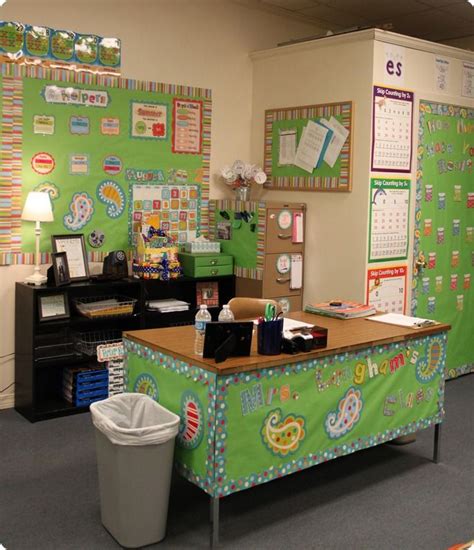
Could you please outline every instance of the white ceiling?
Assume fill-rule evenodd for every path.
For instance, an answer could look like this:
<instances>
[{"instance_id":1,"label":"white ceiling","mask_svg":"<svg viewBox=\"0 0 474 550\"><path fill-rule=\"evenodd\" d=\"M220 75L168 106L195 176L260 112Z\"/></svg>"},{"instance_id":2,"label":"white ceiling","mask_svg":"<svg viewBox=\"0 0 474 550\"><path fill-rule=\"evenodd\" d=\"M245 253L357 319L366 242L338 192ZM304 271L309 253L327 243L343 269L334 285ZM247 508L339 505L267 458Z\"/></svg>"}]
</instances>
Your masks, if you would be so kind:
<instances>
[{"instance_id":1,"label":"white ceiling","mask_svg":"<svg viewBox=\"0 0 474 550\"><path fill-rule=\"evenodd\" d=\"M312 24L325 31L339 32L359 28L376 27L423 39L474 49L474 7L466 0L299 0L244 0L247 6L272 12Z\"/></svg>"}]
</instances>

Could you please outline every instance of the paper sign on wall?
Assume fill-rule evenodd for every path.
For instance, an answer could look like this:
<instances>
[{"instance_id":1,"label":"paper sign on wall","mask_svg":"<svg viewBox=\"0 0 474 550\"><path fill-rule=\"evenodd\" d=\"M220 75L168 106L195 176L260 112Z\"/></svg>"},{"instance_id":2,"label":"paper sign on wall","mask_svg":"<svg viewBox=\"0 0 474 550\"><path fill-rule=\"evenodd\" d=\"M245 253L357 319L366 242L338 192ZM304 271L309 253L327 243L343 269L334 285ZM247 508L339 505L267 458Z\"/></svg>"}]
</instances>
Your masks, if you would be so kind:
<instances>
[{"instance_id":1,"label":"paper sign on wall","mask_svg":"<svg viewBox=\"0 0 474 550\"><path fill-rule=\"evenodd\" d=\"M474 64L465 62L463 64L463 71L462 90L461 92L462 96L473 98L474 96Z\"/></svg>"},{"instance_id":2,"label":"paper sign on wall","mask_svg":"<svg viewBox=\"0 0 474 550\"><path fill-rule=\"evenodd\" d=\"M291 254L291 267L290 290L302 289L303 269L303 258L302 254Z\"/></svg>"},{"instance_id":3,"label":"paper sign on wall","mask_svg":"<svg viewBox=\"0 0 474 550\"><path fill-rule=\"evenodd\" d=\"M376 307L376 310L391 313L405 313L406 301L406 290L407 270L406 266L401 265L392 267L372 269L368 270L367 283L367 303Z\"/></svg>"}]
</instances>

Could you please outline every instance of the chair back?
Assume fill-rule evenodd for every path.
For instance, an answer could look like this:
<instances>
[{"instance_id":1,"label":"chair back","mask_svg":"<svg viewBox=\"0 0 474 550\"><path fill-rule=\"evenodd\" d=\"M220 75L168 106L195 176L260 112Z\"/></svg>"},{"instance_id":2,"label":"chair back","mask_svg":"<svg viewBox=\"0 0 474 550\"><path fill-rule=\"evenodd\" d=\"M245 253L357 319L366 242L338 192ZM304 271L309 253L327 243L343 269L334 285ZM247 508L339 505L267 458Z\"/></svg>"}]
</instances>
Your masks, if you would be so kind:
<instances>
[{"instance_id":1,"label":"chair back","mask_svg":"<svg viewBox=\"0 0 474 550\"><path fill-rule=\"evenodd\" d=\"M274 300L270 299L247 297L235 297L230 300L228 304L234 315L235 320L250 319L255 319L259 317L263 317L264 315L266 305L270 303L275 306L277 313L281 311L279 304Z\"/></svg>"}]
</instances>

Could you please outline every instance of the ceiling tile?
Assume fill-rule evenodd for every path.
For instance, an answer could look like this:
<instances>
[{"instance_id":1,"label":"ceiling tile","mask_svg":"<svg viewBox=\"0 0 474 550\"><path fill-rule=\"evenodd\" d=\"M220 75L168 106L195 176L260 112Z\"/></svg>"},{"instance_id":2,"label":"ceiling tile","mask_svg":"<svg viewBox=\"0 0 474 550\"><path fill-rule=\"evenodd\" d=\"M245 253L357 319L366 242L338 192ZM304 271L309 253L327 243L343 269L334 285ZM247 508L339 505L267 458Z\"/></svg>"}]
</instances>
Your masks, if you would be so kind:
<instances>
[{"instance_id":1,"label":"ceiling tile","mask_svg":"<svg viewBox=\"0 0 474 550\"><path fill-rule=\"evenodd\" d=\"M362 18L372 24L376 24L388 21L395 17L410 14L415 14L423 11L429 9L426 5L422 4L416 0L398 0L395 2L389 2L377 0L327 0L325 4L339 10L345 11Z\"/></svg>"},{"instance_id":2,"label":"ceiling tile","mask_svg":"<svg viewBox=\"0 0 474 550\"><path fill-rule=\"evenodd\" d=\"M420 3L428 6L437 8L457 6L464 5L470 7L467 0L416 0Z\"/></svg>"},{"instance_id":3,"label":"ceiling tile","mask_svg":"<svg viewBox=\"0 0 474 550\"><path fill-rule=\"evenodd\" d=\"M472 33L472 25L469 21L462 22L459 18L449 15L444 12L434 9L418 17L413 17L408 15L392 19L393 31L399 33L431 40L438 40Z\"/></svg>"},{"instance_id":4,"label":"ceiling tile","mask_svg":"<svg viewBox=\"0 0 474 550\"><path fill-rule=\"evenodd\" d=\"M315 18L322 21L326 21L331 24L335 24L342 27L349 28L347 27L367 26L368 22L363 18L361 16L350 13L344 10L340 10L324 5L319 5L314 7L300 10L298 13Z\"/></svg>"},{"instance_id":5,"label":"ceiling tile","mask_svg":"<svg viewBox=\"0 0 474 550\"><path fill-rule=\"evenodd\" d=\"M453 6L447 6L439 9L443 12L461 19L464 21L470 21L473 23L472 30L473 35L474 33L474 7L469 5L467 2L463 2L462 4Z\"/></svg>"},{"instance_id":6,"label":"ceiling tile","mask_svg":"<svg viewBox=\"0 0 474 550\"><path fill-rule=\"evenodd\" d=\"M316 2L313 0L261 0L261 3L269 5L277 6L277 7L286 9L292 11L310 7L315 5Z\"/></svg>"}]
</instances>

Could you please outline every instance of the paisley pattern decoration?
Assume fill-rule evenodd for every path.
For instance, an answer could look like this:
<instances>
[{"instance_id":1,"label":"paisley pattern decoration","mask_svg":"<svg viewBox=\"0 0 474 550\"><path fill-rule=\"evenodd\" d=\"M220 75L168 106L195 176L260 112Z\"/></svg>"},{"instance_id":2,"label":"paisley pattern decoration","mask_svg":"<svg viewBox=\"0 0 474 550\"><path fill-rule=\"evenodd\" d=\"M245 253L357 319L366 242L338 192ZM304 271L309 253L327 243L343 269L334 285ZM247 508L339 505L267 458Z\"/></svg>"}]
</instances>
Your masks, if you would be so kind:
<instances>
[{"instance_id":1,"label":"paisley pattern decoration","mask_svg":"<svg viewBox=\"0 0 474 550\"><path fill-rule=\"evenodd\" d=\"M191 391L185 391L182 396L181 403L181 420L177 440L179 445L187 449L193 449L199 446L203 437L204 427L204 414L202 405L197 395Z\"/></svg>"},{"instance_id":2,"label":"paisley pattern decoration","mask_svg":"<svg viewBox=\"0 0 474 550\"><path fill-rule=\"evenodd\" d=\"M306 434L304 427L305 423L304 417L290 414L283 418L281 409L278 408L270 412L265 419L261 431L261 435L264 443L269 450L275 455L283 457L297 451L300 443L304 438Z\"/></svg>"},{"instance_id":3,"label":"paisley pattern decoration","mask_svg":"<svg viewBox=\"0 0 474 550\"><path fill-rule=\"evenodd\" d=\"M63 221L65 227L70 230L77 231L83 228L90 220L94 212L94 202L91 196L86 192L81 192L73 195L69 208L70 213L64 216Z\"/></svg>"},{"instance_id":4,"label":"paisley pattern decoration","mask_svg":"<svg viewBox=\"0 0 474 550\"><path fill-rule=\"evenodd\" d=\"M360 390L357 390L352 387L350 387L343 398L339 402L337 410L329 412L325 421L325 428L328 435L331 439L337 439L350 432L360 419L360 414L363 407L363 402Z\"/></svg>"},{"instance_id":5,"label":"paisley pattern decoration","mask_svg":"<svg viewBox=\"0 0 474 550\"><path fill-rule=\"evenodd\" d=\"M158 386L155 380L150 374L144 373L139 376L136 380L133 391L147 395L156 401L160 400L159 399L159 395Z\"/></svg>"},{"instance_id":6,"label":"paisley pattern decoration","mask_svg":"<svg viewBox=\"0 0 474 550\"><path fill-rule=\"evenodd\" d=\"M119 184L111 180L105 180L98 185L97 192L97 198L103 203L107 205L106 214L112 218L117 218L122 214L125 208L126 199L125 194Z\"/></svg>"},{"instance_id":7,"label":"paisley pattern decoration","mask_svg":"<svg viewBox=\"0 0 474 550\"><path fill-rule=\"evenodd\" d=\"M54 200L58 199L60 195L60 191L58 187L54 184L50 182L43 182L45 183L38 184L34 189L34 191L41 192L45 192L49 193L53 210L54 208Z\"/></svg>"},{"instance_id":8,"label":"paisley pattern decoration","mask_svg":"<svg viewBox=\"0 0 474 550\"><path fill-rule=\"evenodd\" d=\"M445 350L444 347L443 342L440 337L435 337L427 343L425 357L427 358L417 362L415 372L417 380L422 383L428 383L433 380L444 363L443 359Z\"/></svg>"}]
</instances>

